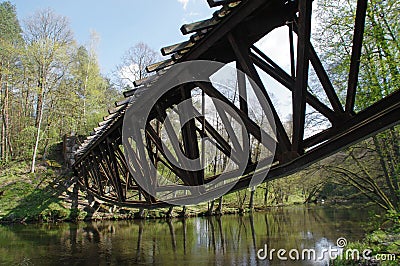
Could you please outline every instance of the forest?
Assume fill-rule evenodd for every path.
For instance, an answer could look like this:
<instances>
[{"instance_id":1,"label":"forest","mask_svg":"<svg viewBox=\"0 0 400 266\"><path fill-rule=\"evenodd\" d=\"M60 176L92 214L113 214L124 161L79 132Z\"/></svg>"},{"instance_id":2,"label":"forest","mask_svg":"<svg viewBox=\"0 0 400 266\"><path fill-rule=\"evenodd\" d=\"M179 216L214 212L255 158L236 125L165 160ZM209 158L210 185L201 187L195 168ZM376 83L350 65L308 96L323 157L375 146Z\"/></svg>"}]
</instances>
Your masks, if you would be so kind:
<instances>
[{"instance_id":1,"label":"forest","mask_svg":"<svg viewBox=\"0 0 400 266\"><path fill-rule=\"evenodd\" d=\"M247 252L256 247L256 234L259 241L277 241L271 232L275 232L287 243L297 244L313 240L313 233L321 231L324 241L330 233L354 235L346 226L353 221L367 233L361 241L347 243L346 249L371 249L375 252L390 253L400 258L400 125L393 126L310 166L303 170L287 177L262 183L256 187L238 191L198 205L151 210L125 208L97 202L91 204L85 189L75 186L76 177L63 158L63 142L66 136L77 136L78 143L88 137L117 102L122 100L124 92L133 88L133 81L149 76L145 68L161 59L159 53L143 42L132 44L111 73L102 74L97 50L102 37L94 31L90 31L90 42L83 44L78 42L74 36L69 19L49 8L36 10L31 16L19 20L16 7L9 1L0 0L0 237L0 253L13 262L17 260L10 253L14 244L24 263L26 254L42 257L47 248L31 248L32 239L42 239L45 234L51 235L51 247L58 248L63 241L73 254L77 247L94 245L94 261L102 258L96 253L100 246L118 255L134 250L139 257L142 238L153 247L153 255L160 251L167 252L168 262L172 253L158 242L156 248L156 237L164 239L170 233L172 249L176 250L176 239L182 234L185 254L187 245L197 251L201 237L208 234L213 241L214 253L224 253L225 236L234 247L245 240L252 241ZM398 90L400 82L400 1L394 0L368 1L355 104L355 112L360 111ZM341 0L336 1L318 0L313 2L313 16L312 41L343 107L346 103L357 1ZM322 98L323 90L314 69L310 66L308 91L316 97ZM22 231L27 244L19 244L20 238L11 231L19 226L25 230L29 222L38 223L32 238ZM308 130L325 126L319 114L311 110L306 116ZM338 258L333 265L366 265L364 261L342 261ZM288 136L292 135L292 115L288 114L284 126ZM95 220L136 219L129 227L121 223ZM127 245L111 244L110 240L118 232ZM186 216L205 216L202 226L190 219ZM286 227L304 232L302 236L279 230ZM62 240L55 240L55 228L61 226ZM341 224L335 220L344 209L347 216ZM137 236L137 251L129 246ZM334 210L332 214L319 216L326 209ZM101 245L90 238L105 238ZM361 224L360 213L369 222ZM220 166L215 158L213 170ZM81 239L77 231L87 235ZM290 211L294 216L281 215ZM208 257L211 249L205 250ZM317 229L310 229L312 223ZM243 252L235 249L236 254Z\"/></svg>"},{"instance_id":2,"label":"forest","mask_svg":"<svg viewBox=\"0 0 400 266\"><path fill-rule=\"evenodd\" d=\"M114 102L120 100L124 91L132 87L133 80L146 77L145 67L159 60L157 53L143 43L136 44L126 52L119 65L115 67L115 72L105 77L100 71L96 50L99 40L97 32L91 32L89 44L82 45L75 40L67 18L49 9L39 10L22 21L18 21L16 8L9 1L0 2L0 143L0 191L4 192L10 184L6 177L23 175L28 179L38 180L35 174L39 166L51 166L52 155L66 135L88 136L107 113L107 109L114 107ZM259 206L283 205L293 203L311 203L322 199L335 201L352 200L372 202L384 210L399 216L400 206L399 176L400 172L400 128L395 126L289 177L262 184L253 191L245 190L227 196L223 203L243 211ZM398 17L400 8L398 1L372 1L368 8L356 105L358 111L397 90L400 78L399 67L400 56L399 25ZM316 48L325 62L324 66L334 81L334 86L345 102L346 83L351 52L352 30L355 13L355 6L344 1L319 0L315 16L319 22L313 35ZM310 85L313 93L317 95L322 90Z\"/></svg>"},{"instance_id":3,"label":"forest","mask_svg":"<svg viewBox=\"0 0 400 266\"><path fill-rule=\"evenodd\" d=\"M35 172L35 162L37 158L45 160L53 144L60 142L65 134L88 135L102 117L118 96L119 92L108 79L100 74L96 53L96 32L92 33L91 42L87 47L79 44L75 41L67 18L54 13L51 9L38 11L20 24L17 18L15 7L8 2L3 2L0 7L1 25L0 54L1 114L1 162L4 166L13 161L31 161L31 172Z\"/></svg>"}]
</instances>

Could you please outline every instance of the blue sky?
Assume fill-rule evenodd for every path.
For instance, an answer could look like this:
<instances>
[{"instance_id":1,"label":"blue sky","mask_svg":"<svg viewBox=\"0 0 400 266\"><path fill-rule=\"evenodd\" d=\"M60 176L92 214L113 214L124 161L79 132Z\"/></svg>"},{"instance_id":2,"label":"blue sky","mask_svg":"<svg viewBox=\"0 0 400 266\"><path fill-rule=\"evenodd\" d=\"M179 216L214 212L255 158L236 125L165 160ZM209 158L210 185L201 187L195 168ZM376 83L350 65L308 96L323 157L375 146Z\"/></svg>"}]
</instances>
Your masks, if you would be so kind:
<instances>
[{"instance_id":1,"label":"blue sky","mask_svg":"<svg viewBox=\"0 0 400 266\"><path fill-rule=\"evenodd\" d=\"M128 48L139 42L144 42L157 51L161 48L187 39L179 30L182 24L212 17L213 9L209 8L206 0L111 0L107 1L97 0L10 0L16 7L19 20L22 25L25 17L31 16L37 9L51 8L58 14L68 17L76 40L82 45L89 45L90 34L91 30L96 31L100 37L97 52L102 73L108 76L120 61L121 57Z\"/></svg>"},{"instance_id":2,"label":"blue sky","mask_svg":"<svg viewBox=\"0 0 400 266\"><path fill-rule=\"evenodd\" d=\"M97 54L102 73L108 77L111 73L120 62L123 55L129 48L139 42L147 43L150 47L159 52L162 47L187 40L190 36L183 36L180 31L181 25L187 23L209 18L217 8L211 9L205 0L96 0L8 0L16 6L19 19L22 25L25 17L31 16L37 9L51 8L58 14L68 17L76 39L80 45L90 46L90 31L96 31L101 38L97 48ZM257 46L267 54L289 73L289 47L286 27L283 27L269 34L258 42ZM280 107L278 111L285 118L291 113L291 97L288 91L262 73L261 77L275 96L274 99L278 102Z\"/></svg>"}]
</instances>

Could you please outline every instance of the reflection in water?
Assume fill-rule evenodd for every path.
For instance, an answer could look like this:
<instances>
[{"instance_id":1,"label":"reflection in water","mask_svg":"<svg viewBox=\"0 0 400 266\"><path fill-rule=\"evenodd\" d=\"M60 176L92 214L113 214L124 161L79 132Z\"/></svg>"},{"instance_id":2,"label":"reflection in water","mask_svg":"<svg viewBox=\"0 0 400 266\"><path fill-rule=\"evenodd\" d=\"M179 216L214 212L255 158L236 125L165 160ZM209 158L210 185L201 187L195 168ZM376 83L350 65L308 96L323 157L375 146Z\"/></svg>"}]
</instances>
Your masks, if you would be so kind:
<instances>
[{"instance_id":1,"label":"reflection in water","mask_svg":"<svg viewBox=\"0 0 400 266\"><path fill-rule=\"evenodd\" d=\"M326 262L298 261L261 260L257 258L257 251L267 245L269 249L297 249L314 248L318 251L333 245L340 236L352 240L360 239L363 234L360 224L361 210L337 209L329 207L302 207L278 208L265 212L242 216L236 215L186 219L139 221L125 221L115 222L109 221L73 224L47 225L17 225L0 227L0 264L41 265L131 265L144 264L167 265L294 265L326 265Z\"/></svg>"}]
</instances>

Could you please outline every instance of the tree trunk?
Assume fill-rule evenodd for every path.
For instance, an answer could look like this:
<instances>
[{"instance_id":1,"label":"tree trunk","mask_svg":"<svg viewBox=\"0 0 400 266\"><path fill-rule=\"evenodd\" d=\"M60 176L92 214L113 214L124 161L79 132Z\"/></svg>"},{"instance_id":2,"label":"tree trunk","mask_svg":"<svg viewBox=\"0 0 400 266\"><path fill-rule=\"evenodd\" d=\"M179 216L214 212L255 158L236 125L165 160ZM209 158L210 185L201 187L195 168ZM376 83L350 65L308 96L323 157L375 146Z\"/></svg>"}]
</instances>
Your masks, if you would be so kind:
<instances>
[{"instance_id":1,"label":"tree trunk","mask_svg":"<svg viewBox=\"0 0 400 266\"><path fill-rule=\"evenodd\" d=\"M36 111L35 126L37 129L39 126L40 122L40 118L42 115L43 98L43 88L41 88L40 91L39 95L38 93L38 98Z\"/></svg>"},{"instance_id":2,"label":"tree trunk","mask_svg":"<svg viewBox=\"0 0 400 266\"><path fill-rule=\"evenodd\" d=\"M9 153L9 128L9 91L8 80L6 80L5 85L5 91L4 100L3 113L4 133L4 141L5 139L4 148L4 153L5 157L4 158L4 162L6 162L8 161Z\"/></svg>"},{"instance_id":3,"label":"tree trunk","mask_svg":"<svg viewBox=\"0 0 400 266\"><path fill-rule=\"evenodd\" d=\"M218 207L216 211L217 214L221 215L222 213L223 198L223 197L222 195L219 199L219 203Z\"/></svg>"},{"instance_id":4,"label":"tree trunk","mask_svg":"<svg viewBox=\"0 0 400 266\"><path fill-rule=\"evenodd\" d=\"M49 120L48 118L47 124L46 122L44 132L46 132L46 136L47 136L45 139L44 148L43 152L42 161L45 161L47 157L48 153L49 143L50 137L49 139L50 134L49 133L51 126L51 119ZM52 109L52 107L49 108Z\"/></svg>"},{"instance_id":5,"label":"tree trunk","mask_svg":"<svg viewBox=\"0 0 400 266\"><path fill-rule=\"evenodd\" d=\"M212 200L210 203L210 204L208 208L207 215L212 215L215 203L215 200Z\"/></svg>"},{"instance_id":6,"label":"tree trunk","mask_svg":"<svg viewBox=\"0 0 400 266\"><path fill-rule=\"evenodd\" d=\"M41 111L38 123L36 135L36 139L34 149L32 158L31 173L34 173L35 171L35 166L37 153L40 137L41 124L43 116L43 112ZM42 97L42 104L43 105L43 99L45 97ZM41 105L41 109L42 109L43 106L42 107Z\"/></svg>"},{"instance_id":7,"label":"tree trunk","mask_svg":"<svg viewBox=\"0 0 400 266\"><path fill-rule=\"evenodd\" d=\"M249 206L249 210L251 213L254 209L254 199L255 191L255 187L253 187L250 193Z\"/></svg>"},{"instance_id":8,"label":"tree trunk","mask_svg":"<svg viewBox=\"0 0 400 266\"><path fill-rule=\"evenodd\" d=\"M172 206L168 209L167 216L169 218L171 218L172 217L173 207Z\"/></svg>"},{"instance_id":9,"label":"tree trunk","mask_svg":"<svg viewBox=\"0 0 400 266\"><path fill-rule=\"evenodd\" d=\"M182 217L186 217L186 206L183 206L182 209L181 213Z\"/></svg>"},{"instance_id":10,"label":"tree trunk","mask_svg":"<svg viewBox=\"0 0 400 266\"><path fill-rule=\"evenodd\" d=\"M236 192L238 200L238 207L239 213L243 213L244 211L244 207L245 201L247 197L247 191L245 190L241 190ZM241 192L245 193L244 194L242 198Z\"/></svg>"},{"instance_id":11,"label":"tree trunk","mask_svg":"<svg viewBox=\"0 0 400 266\"><path fill-rule=\"evenodd\" d=\"M9 158L10 143L9 124L9 92L8 75L1 75L0 73L0 87L3 88L3 82L4 84L4 96L2 92L1 98L2 100L2 108L1 112L2 118L1 141L1 161L3 162L7 162ZM7 68L9 68L9 61L7 64Z\"/></svg>"},{"instance_id":12,"label":"tree trunk","mask_svg":"<svg viewBox=\"0 0 400 266\"><path fill-rule=\"evenodd\" d=\"M38 82L38 86L39 90L37 103L36 108L35 127L38 128L41 121L40 121L42 114L43 103L44 93L44 72L42 68L41 71L40 76Z\"/></svg>"},{"instance_id":13,"label":"tree trunk","mask_svg":"<svg viewBox=\"0 0 400 266\"><path fill-rule=\"evenodd\" d=\"M45 76L44 66L41 66L39 78L38 83L39 92L38 97L36 113L35 128L36 126L37 130L35 145L33 153L31 169L31 173L35 173L35 165L38 147L39 146L40 134L41 125L43 117L44 98L45 94L45 80L46 74Z\"/></svg>"},{"instance_id":14,"label":"tree trunk","mask_svg":"<svg viewBox=\"0 0 400 266\"><path fill-rule=\"evenodd\" d=\"M86 132L87 119L86 116L86 106L87 99L86 101L87 94L87 89L89 76L89 72L91 61L91 55L89 55L89 58L87 67L85 77L83 92L83 116L82 114L83 122L83 130L81 127L82 132Z\"/></svg>"},{"instance_id":15,"label":"tree trunk","mask_svg":"<svg viewBox=\"0 0 400 266\"><path fill-rule=\"evenodd\" d=\"M4 121L0 124L2 125L1 130L1 161L4 162L5 160L5 151L6 147L5 130L4 117L2 114L2 121Z\"/></svg>"},{"instance_id":16,"label":"tree trunk","mask_svg":"<svg viewBox=\"0 0 400 266\"><path fill-rule=\"evenodd\" d=\"M400 159L400 139L399 135L396 131L394 127L391 127L390 130L391 139L393 147L393 150L395 155L394 157L398 160ZM397 164L399 162L397 161L396 161Z\"/></svg>"},{"instance_id":17,"label":"tree trunk","mask_svg":"<svg viewBox=\"0 0 400 266\"><path fill-rule=\"evenodd\" d=\"M1 122L2 120L1 127L1 148L0 146L1 152L1 161L4 162L5 154L5 132L4 119L4 108L3 91L3 76L1 72L0 75L0 103L2 107L1 110ZM0 61L0 70L3 64Z\"/></svg>"},{"instance_id":18,"label":"tree trunk","mask_svg":"<svg viewBox=\"0 0 400 266\"><path fill-rule=\"evenodd\" d=\"M269 186L269 182L266 182L265 185L264 201L264 207L266 207L268 202L268 198Z\"/></svg>"},{"instance_id":19,"label":"tree trunk","mask_svg":"<svg viewBox=\"0 0 400 266\"><path fill-rule=\"evenodd\" d=\"M393 181L397 182L395 181L397 180L392 180L392 179L390 175L389 170L387 166L385 161L389 159L385 157L383 153L381 144L377 136L373 136L373 140L379 159L379 161L385 177L386 183L389 188L390 193L390 197L393 201L393 205L397 208L399 205L399 199L397 193L396 186L399 184L394 184Z\"/></svg>"}]
</instances>

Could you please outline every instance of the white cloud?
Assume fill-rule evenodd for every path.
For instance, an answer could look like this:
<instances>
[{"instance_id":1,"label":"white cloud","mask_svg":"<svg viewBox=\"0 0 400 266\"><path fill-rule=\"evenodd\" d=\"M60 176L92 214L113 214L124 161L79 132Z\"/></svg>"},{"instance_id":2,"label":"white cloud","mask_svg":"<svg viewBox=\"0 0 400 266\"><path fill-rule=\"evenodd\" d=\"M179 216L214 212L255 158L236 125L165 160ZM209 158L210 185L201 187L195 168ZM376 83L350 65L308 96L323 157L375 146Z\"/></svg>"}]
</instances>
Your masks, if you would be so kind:
<instances>
[{"instance_id":1,"label":"white cloud","mask_svg":"<svg viewBox=\"0 0 400 266\"><path fill-rule=\"evenodd\" d=\"M177 1L183 5L183 9L187 10L186 9L187 5L189 1L190 0L179 0Z\"/></svg>"}]
</instances>

